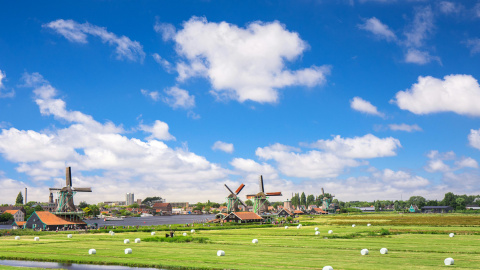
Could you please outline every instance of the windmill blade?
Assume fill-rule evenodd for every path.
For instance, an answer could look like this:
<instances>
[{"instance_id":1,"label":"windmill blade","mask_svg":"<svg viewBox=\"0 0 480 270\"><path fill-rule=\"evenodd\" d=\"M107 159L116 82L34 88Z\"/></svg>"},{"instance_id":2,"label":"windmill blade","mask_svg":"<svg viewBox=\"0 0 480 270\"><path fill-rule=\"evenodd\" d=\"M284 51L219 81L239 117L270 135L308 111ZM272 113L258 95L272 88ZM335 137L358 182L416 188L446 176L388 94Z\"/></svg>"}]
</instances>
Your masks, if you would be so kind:
<instances>
[{"instance_id":1,"label":"windmill blade","mask_svg":"<svg viewBox=\"0 0 480 270\"><path fill-rule=\"evenodd\" d=\"M63 189L60 188L49 188L50 191L59 191Z\"/></svg>"},{"instance_id":2,"label":"windmill blade","mask_svg":"<svg viewBox=\"0 0 480 270\"><path fill-rule=\"evenodd\" d=\"M225 184L224 183L225 188L232 194L234 194L234 192L232 192L232 190Z\"/></svg>"},{"instance_id":3,"label":"windmill blade","mask_svg":"<svg viewBox=\"0 0 480 270\"><path fill-rule=\"evenodd\" d=\"M267 196L282 196L281 192L269 192L271 193L266 193Z\"/></svg>"},{"instance_id":4,"label":"windmill blade","mask_svg":"<svg viewBox=\"0 0 480 270\"><path fill-rule=\"evenodd\" d=\"M237 195L242 191L245 186L243 183L237 188L237 190L235 192L236 196Z\"/></svg>"},{"instance_id":5,"label":"windmill blade","mask_svg":"<svg viewBox=\"0 0 480 270\"><path fill-rule=\"evenodd\" d=\"M71 167L66 167L66 186L72 186L71 170Z\"/></svg>"},{"instance_id":6,"label":"windmill blade","mask_svg":"<svg viewBox=\"0 0 480 270\"><path fill-rule=\"evenodd\" d=\"M80 192L92 192L91 188L89 187L87 188L73 188L73 191Z\"/></svg>"},{"instance_id":7,"label":"windmill blade","mask_svg":"<svg viewBox=\"0 0 480 270\"><path fill-rule=\"evenodd\" d=\"M264 193L264 190L263 177L264 176L260 175L259 184L260 188L260 192Z\"/></svg>"},{"instance_id":8,"label":"windmill blade","mask_svg":"<svg viewBox=\"0 0 480 270\"><path fill-rule=\"evenodd\" d=\"M322 195L326 195L324 193L324 188L322 186L321 191L322 189Z\"/></svg>"},{"instance_id":9,"label":"windmill blade","mask_svg":"<svg viewBox=\"0 0 480 270\"><path fill-rule=\"evenodd\" d=\"M245 207L247 207L247 205L240 199L237 200Z\"/></svg>"}]
</instances>

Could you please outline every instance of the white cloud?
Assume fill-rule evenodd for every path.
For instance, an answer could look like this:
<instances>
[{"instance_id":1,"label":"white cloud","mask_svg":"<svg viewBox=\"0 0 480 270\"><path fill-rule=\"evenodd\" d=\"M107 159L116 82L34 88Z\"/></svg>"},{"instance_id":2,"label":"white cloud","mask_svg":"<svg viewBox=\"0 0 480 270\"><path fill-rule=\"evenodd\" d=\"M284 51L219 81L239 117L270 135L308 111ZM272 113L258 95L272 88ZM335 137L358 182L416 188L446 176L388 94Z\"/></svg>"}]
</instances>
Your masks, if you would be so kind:
<instances>
[{"instance_id":1,"label":"white cloud","mask_svg":"<svg viewBox=\"0 0 480 270\"><path fill-rule=\"evenodd\" d=\"M460 168L478 168L478 162L472 158L468 157L467 158L463 158L460 160L455 162L456 165Z\"/></svg>"},{"instance_id":2,"label":"white cloud","mask_svg":"<svg viewBox=\"0 0 480 270\"><path fill-rule=\"evenodd\" d=\"M338 135L332 140L319 140L316 142L311 144L310 146L327 151L341 157L352 158L363 158L361 159L392 156L396 156L396 151L401 145L399 140L391 137L385 138L379 138L371 134L367 134L362 137L347 138L343 138Z\"/></svg>"},{"instance_id":3,"label":"white cloud","mask_svg":"<svg viewBox=\"0 0 480 270\"><path fill-rule=\"evenodd\" d=\"M122 135L123 130L110 123L102 124L97 122L91 117L80 112L67 110L64 101L56 98L57 91L38 74L25 74L26 85L34 87L35 99L42 113L62 120L59 124L66 127L52 127L45 131L21 130L16 128L2 129L0 136L0 154L8 161L18 164L16 170L32 178L36 184L39 180L46 186L42 193L48 192L47 187L64 184L64 166L73 166L75 185L92 186L94 193L81 195L83 200L98 202L99 193L103 200L122 200L121 194L134 191L137 197L142 197L159 195L168 198L169 194L175 194L175 199L191 201L204 201L208 199L224 199L217 194L228 172L216 164L210 162L205 158L182 148L172 149L163 142L155 139L174 139L169 133L167 124L157 120L152 126L143 125L143 129L152 133L148 141ZM43 201L44 195L35 198Z\"/></svg>"},{"instance_id":4,"label":"white cloud","mask_svg":"<svg viewBox=\"0 0 480 270\"><path fill-rule=\"evenodd\" d=\"M445 14L458 14L462 11L463 7L461 4L457 4L453 2L445 1L441 1L438 5L440 11Z\"/></svg>"},{"instance_id":5,"label":"white cloud","mask_svg":"<svg viewBox=\"0 0 480 270\"><path fill-rule=\"evenodd\" d=\"M422 65L429 63L433 60L439 62L441 65L441 61L439 57L435 56L431 56L429 52L425 51L421 51L413 48L409 48L405 56L405 62L410 63L412 63Z\"/></svg>"},{"instance_id":6,"label":"white cloud","mask_svg":"<svg viewBox=\"0 0 480 270\"><path fill-rule=\"evenodd\" d=\"M428 158L431 159L448 160L452 160L456 159L456 154L452 151L441 153L437 150L431 150L427 155Z\"/></svg>"},{"instance_id":7,"label":"white cloud","mask_svg":"<svg viewBox=\"0 0 480 270\"><path fill-rule=\"evenodd\" d=\"M151 136L147 137L147 139L170 140L175 140L175 137L170 134L169 132L169 128L168 124L159 120L156 120L152 126L145 125L141 124L140 129L146 132L151 133Z\"/></svg>"},{"instance_id":8,"label":"white cloud","mask_svg":"<svg viewBox=\"0 0 480 270\"><path fill-rule=\"evenodd\" d=\"M478 130L471 129L470 132L470 134L468 135L469 145L480 150L480 129Z\"/></svg>"},{"instance_id":9,"label":"white cloud","mask_svg":"<svg viewBox=\"0 0 480 270\"><path fill-rule=\"evenodd\" d=\"M365 100L359 97L355 97L350 101L350 105L352 109L369 114L376 115L382 117L386 116L385 115L377 110L377 108L368 101Z\"/></svg>"},{"instance_id":10,"label":"white cloud","mask_svg":"<svg viewBox=\"0 0 480 270\"><path fill-rule=\"evenodd\" d=\"M193 95L189 95L189 92L185 90L181 89L177 87L172 87L163 91L167 95L163 97L163 101L171 107L175 109L180 108L185 109L189 109L195 107L195 98Z\"/></svg>"},{"instance_id":11,"label":"white cloud","mask_svg":"<svg viewBox=\"0 0 480 270\"><path fill-rule=\"evenodd\" d=\"M406 45L410 47L419 47L423 45L425 40L429 35L433 33L434 27L434 15L430 7L428 6L421 8L416 8L415 12L415 16L413 22L407 28L404 33L406 37Z\"/></svg>"},{"instance_id":12,"label":"white cloud","mask_svg":"<svg viewBox=\"0 0 480 270\"><path fill-rule=\"evenodd\" d=\"M141 93L145 96L150 98L155 101L158 101L160 99L160 95L158 91L150 91L142 89L141 88Z\"/></svg>"},{"instance_id":13,"label":"white cloud","mask_svg":"<svg viewBox=\"0 0 480 270\"><path fill-rule=\"evenodd\" d=\"M466 46L470 48L471 54L475 54L480 52L480 39L478 38L473 38L475 39L470 39L466 41Z\"/></svg>"},{"instance_id":14,"label":"white cloud","mask_svg":"<svg viewBox=\"0 0 480 270\"><path fill-rule=\"evenodd\" d=\"M234 145L232 143L228 143L220 141L217 141L213 144L212 149L213 150L220 150L227 153L233 153L234 149Z\"/></svg>"},{"instance_id":15,"label":"white cloud","mask_svg":"<svg viewBox=\"0 0 480 270\"><path fill-rule=\"evenodd\" d=\"M219 98L237 100L241 102L248 100L262 103L269 102L276 102L278 98L278 89L289 86L302 85L312 87L324 83L330 67L324 66L315 66L298 70L288 70L285 65L287 61L293 61L302 55L307 48L307 44L301 39L297 33L287 31L283 25L276 21L271 23L255 22L248 24L245 29L225 22L217 23L208 22L203 18L194 17L183 24L183 29L179 30L174 37L177 53L186 60L177 62L178 80L182 81L188 78L197 76L208 78L213 87L212 93Z\"/></svg>"},{"instance_id":16,"label":"white cloud","mask_svg":"<svg viewBox=\"0 0 480 270\"><path fill-rule=\"evenodd\" d=\"M380 178L385 182L395 187L402 188L421 187L429 185L430 181L424 178L419 176L415 176L410 173L403 171L394 171L390 169L386 169L382 171L384 172L376 173L373 175Z\"/></svg>"},{"instance_id":17,"label":"white cloud","mask_svg":"<svg viewBox=\"0 0 480 270\"><path fill-rule=\"evenodd\" d=\"M256 155L262 159L267 160L273 160L277 163L277 168L284 174L288 176L299 177L305 177L313 179L320 178L337 177L345 169L349 167L354 167L362 165L362 163L349 158L343 158L331 153L326 153L314 150L306 153L298 153L295 148L279 144L275 144L271 146L256 149Z\"/></svg>"},{"instance_id":18,"label":"white cloud","mask_svg":"<svg viewBox=\"0 0 480 270\"><path fill-rule=\"evenodd\" d=\"M3 91L5 88L2 81L4 80L6 76L5 73L0 70L0 98L11 97L13 97L15 95L15 91L14 90L8 91L10 92L5 92Z\"/></svg>"},{"instance_id":19,"label":"white cloud","mask_svg":"<svg viewBox=\"0 0 480 270\"><path fill-rule=\"evenodd\" d=\"M420 76L418 79L418 83L414 84L411 88L397 93L395 98L392 102L397 104L400 109L407 110L415 114L425 114L441 112L453 112L462 115L480 116L480 91L480 87L476 79L469 75L447 75L442 80L429 76L424 77Z\"/></svg>"},{"instance_id":20,"label":"white cloud","mask_svg":"<svg viewBox=\"0 0 480 270\"><path fill-rule=\"evenodd\" d=\"M176 33L176 30L174 26L172 24L162 23L161 23L157 21L154 26L154 29L157 33L162 34L162 37L164 41L173 40Z\"/></svg>"},{"instance_id":21,"label":"white cloud","mask_svg":"<svg viewBox=\"0 0 480 270\"><path fill-rule=\"evenodd\" d=\"M156 62L162 66L167 72L171 73L173 70L173 68L170 62L161 57L158 53L153 53L152 56Z\"/></svg>"},{"instance_id":22,"label":"white cloud","mask_svg":"<svg viewBox=\"0 0 480 270\"><path fill-rule=\"evenodd\" d=\"M435 159L437 160L432 160L428 161L426 166L425 169L426 171L431 172L447 172L451 170L451 168L441 160Z\"/></svg>"},{"instance_id":23,"label":"white cloud","mask_svg":"<svg viewBox=\"0 0 480 270\"><path fill-rule=\"evenodd\" d=\"M359 24L358 26L359 28L370 32L377 36L377 37L386 39L387 41L396 40L397 38L395 34L390 30L388 26L384 24L379 20L375 17L372 17L372 18L365 20L364 24Z\"/></svg>"},{"instance_id":24,"label":"white cloud","mask_svg":"<svg viewBox=\"0 0 480 270\"><path fill-rule=\"evenodd\" d=\"M418 131L422 131L422 130L417 124L411 125L406 124L402 123L403 124L390 124L389 127L391 130L396 131L402 131L411 132Z\"/></svg>"},{"instance_id":25,"label":"white cloud","mask_svg":"<svg viewBox=\"0 0 480 270\"><path fill-rule=\"evenodd\" d=\"M59 19L46 24L43 25L43 26L54 30L71 42L81 43L85 44L88 43L87 38L87 34L98 37L102 40L103 43L107 43L110 45L115 46L115 52L117 55L117 59L127 59L133 61L138 61L143 62L145 55L142 45L138 42L132 40L125 36L121 36L119 37L113 33L106 30L106 28L86 23L80 24L72 20L67 20Z\"/></svg>"},{"instance_id":26,"label":"white cloud","mask_svg":"<svg viewBox=\"0 0 480 270\"><path fill-rule=\"evenodd\" d=\"M261 175L272 174L276 173L276 170L270 165L266 163L260 164L253 160L249 159L238 158L234 158L230 163L235 169L246 172L253 173L257 175Z\"/></svg>"}]
</instances>

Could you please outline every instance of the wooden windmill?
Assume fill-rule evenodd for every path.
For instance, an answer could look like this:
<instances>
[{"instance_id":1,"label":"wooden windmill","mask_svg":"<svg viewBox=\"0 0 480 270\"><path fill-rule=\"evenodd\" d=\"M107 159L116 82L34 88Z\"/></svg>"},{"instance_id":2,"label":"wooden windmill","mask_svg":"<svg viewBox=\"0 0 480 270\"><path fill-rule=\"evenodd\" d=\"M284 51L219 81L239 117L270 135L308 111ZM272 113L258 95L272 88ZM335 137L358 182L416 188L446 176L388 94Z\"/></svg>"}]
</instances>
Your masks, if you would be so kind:
<instances>
[{"instance_id":1,"label":"wooden windmill","mask_svg":"<svg viewBox=\"0 0 480 270\"><path fill-rule=\"evenodd\" d=\"M58 197L58 202L57 207L55 211L58 212L75 212L76 209L74 204L73 197L77 192L92 192L91 187L85 188L74 188L72 185L71 171L71 167L66 167L66 186L62 188L49 188L50 192L57 191Z\"/></svg>"},{"instance_id":2,"label":"wooden windmill","mask_svg":"<svg viewBox=\"0 0 480 270\"><path fill-rule=\"evenodd\" d=\"M265 204L266 200L271 196L282 196L282 192L271 192L265 193L264 188L263 180L263 176L261 175L260 174L259 183L260 192L256 194L248 195L247 194L247 199L253 199L254 206L253 211L259 215L263 212L267 212L267 208Z\"/></svg>"},{"instance_id":3,"label":"wooden windmill","mask_svg":"<svg viewBox=\"0 0 480 270\"><path fill-rule=\"evenodd\" d=\"M325 194L323 186L321 189L322 193L322 207L321 207L325 212L328 209L332 201L335 196L336 195L329 194Z\"/></svg>"},{"instance_id":4,"label":"wooden windmill","mask_svg":"<svg viewBox=\"0 0 480 270\"><path fill-rule=\"evenodd\" d=\"M240 203L244 206L246 207L246 205L239 197L238 199L238 194L242 191L245 186L246 185L242 184L238 187L236 191L234 192L225 184L224 183L225 188L231 193L227 196L226 201L227 199L227 213L235 212L238 207L238 203Z\"/></svg>"}]
</instances>

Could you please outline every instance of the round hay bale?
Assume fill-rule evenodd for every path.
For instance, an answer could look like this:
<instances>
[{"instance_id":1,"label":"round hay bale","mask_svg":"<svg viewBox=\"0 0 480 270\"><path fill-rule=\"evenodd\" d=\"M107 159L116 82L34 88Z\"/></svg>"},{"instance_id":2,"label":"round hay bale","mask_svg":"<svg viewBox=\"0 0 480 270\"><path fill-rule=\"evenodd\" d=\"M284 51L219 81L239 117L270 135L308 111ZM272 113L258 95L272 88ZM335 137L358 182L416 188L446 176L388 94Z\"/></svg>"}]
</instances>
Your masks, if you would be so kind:
<instances>
[{"instance_id":1,"label":"round hay bale","mask_svg":"<svg viewBox=\"0 0 480 270\"><path fill-rule=\"evenodd\" d=\"M352 224L352 227L356 227L356 225L354 224Z\"/></svg>"},{"instance_id":2,"label":"round hay bale","mask_svg":"<svg viewBox=\"0 0 480 270\"><path fill-rule=\"evenodd\" d=\"M258 239L253 239L252 242L253 244L257 244L258 243Z\"/></svg>"},{"instance_id":3,"label":"round hay bale","mask_svg":"<svg viewBox=\"0 0 480 270\"><path fill-rule=\"evenodd\" d=\"M388 249L386 248L381 248L380 251L381 254L388 254Z\"/></svg>"},{"instance_id":4,"label":"round hay bale","mask_svg":"<svg viewBox=\"0 0 480 270\"><path fill-rule=\"evenodd\" d=\"M125 248L125 254L132 254L132 249L131 248L127 248L126 250Z\"/></svg>"},{"instance_id":5,"label":"round hay bale","mask_svg":"<svg viewBox=\"0 0 480 270\"><path fill-rule=\"evenodd\" d=\"M114 232L110 230L109 233L110 234L112 234Z\"/></svg>"},{"instance_id":6,"label":"round hay bale","mask_svg":"<svg viewBox=\"0 0 480 270\"><path fill-rule=\"evenodd\" d=\"M140 238L136 238L135 241L135 243L141 243L141 239Z\"/></svg>"},{"instance_id":7,"label":"round hay bale","mask_svg":"<svg viewBox=\"0 0 480 270\"><path fill-rule=\"evenodd\" d=\"M195 233L195 230L193 229L192 228L191 233Z\"/></svg>"},{"instance_id":8,"label":"round hay bale","mask_svg":"<svg viewBox=\"0 0 480 270\"><path fill-rule=\"evenodd\" d=\"M111 232L110 235L113 236L116 234L113 232Z\"/></svg>"},{"instance_id":9,"label":"round hay bale","mask_svg":"<svg viewBox=\"0 0 480 270\"><path fill-rule=\"evenodd\" d=\"M155 232L151 232L151 234L153 237L156 233Z\"/></svg>"},{"instance_id":10,"label":"round hay bale","mask_svg":"<svg viewBox=\"0 0 480 270\"><path fill-rule=\"evenodd\" d=\"M367 226L371 226L371 224L367 224Z\"/></svg>"},{"instance_id":11,"label":"round hay bale","mask_svg":"<svg viewBox=\"0 0 480 270\"><path fill-rule=\"evenodd\" d=\"M225 256L225 252L222 250L218 250L217 252L217 256Z\"/></svg>"},{"instance_id":12,"label":"round hay bale","mask_svg":"<svg viewBox=\"0 0 480 270\"><path fill-rule=\"evenodd\" d=\"M285 229L288 229L288 226L285 226Z\"/></svg>"},{"instance_id":13,"label":"round hay bale","mask_svg":"<svg viewBox=\"0 0 480 270\"><path fill-rule=\"evenodd\" d=\"M333 232L333 230L329 230L328 233L328 234L332 234Z\"/></svg>"},{"instance_id":14,"label":"round hay bale","mask_svg":"<svg viewBox=\"0 0 480 270\"><path fill-rule=\"evenodd\" d=\"M452 258L447 258L444 260L444 264L447 265L454 265L454 259Z\"/></svg>"},{"instance_id":15,"label":"round hay bale","mask_svg":"<svg viewBox=\"0 0 480 270\"><path fill-rule=\"evenodd\" d=\"M368 255L369 253L368 249L362 249L361 251L361 255Z\"/></svg>"},{"instance_id":16,"label":"round hay bale","mask_svg":"<svg viewBox=\"0 0 480 270\"><path fill-rule=\"evenodd\" d=\"M450 233L449 236L450 238L451 236L451 238L455 236L455 234L454 233Z\"/></svg>"},{"instance_id":17,"label":"round hay bale","mask_svg":"<svg viewBox=\"0 0 480 270\"><path fill-rule=\"evenodd\" d=\"M91 255L96 254L96 250L94 249L89 249L88 254Z\"/></svg>"},{"instance_id":18,"label":"round hay bale","mask_svg":"<svg viewBox=\"0 0 480 270\"><path fill-rule=\"evenodd\" d=\"M187 232L186 234L184 231L183 236L187 236Z\"/></svg>"},{"instance_id":19,"label":"round hay bale","mask_svg":"<svg viewBox=\"0 0 480 270\"><path fill-rule=\"evenodd\" d=\"M68 238L72 238L72 234L68 234L67 237Z\"/></svg>"},{"instance_id":20,"label":"round hay bale","mask_svg":"<svg viewBox=\"0 0 480 270\"><path fill-rule=\"evenodd\" d=\"M332 266L325 266L321 269L324 270L334 270Z\"/></svg>"},{"instance_id":21,"label":"round hay bale","mask_svg":"<svg viewBox=\"0 0 480 270\"><path fill-rule=\"evenodd\" d=\"M317 227L316 226L314 230L317 231L320 229Z\"/></svg>"},{"instance_id":22,"label":"round hay bale","mask_svg":"<svg viewBox=\"0 0 480 270\"><path fill-rule=\"evenodd\" d=\"M301 228L302 226L302 224L297 225Z\"/></svg>"},{"instance_id":23,"label":"round hay bale","mask_svg":"<svg viewBox=\"0 0 480 270\"><path fill-rule=\"evenodd\" d=\"M321 232L317 231L316 230L315 235L319 235L320 233Z\"/></svg>"},{"instance_id":24,"label":"round hay bale","mask_svg":"<svg viewBox=\"0 0 480 270\"><path fill-rule=\"evenodd\" d=\"M20 240L20 236L15 236L15 240Z\"/></svg>"},{"instance_id":25,"label":"round hay bale","mask_svg":"<svg viewBox=\"0 0 480 270\"><path fill-rule=\"evenodd\" d=\"M124 244L126 244L130 243L130 240L129 239L125 239L124 242Z\"/></svg>"},{"instance_id":26,"label":"round hay bale","mask_svg":"<svg viewBox=\"0 0 480 270\"><path fill-rule=\"evenodd\" d=\"M34 237L34 241L39 241L39 237Z\"/></svg>"}]
</instances>

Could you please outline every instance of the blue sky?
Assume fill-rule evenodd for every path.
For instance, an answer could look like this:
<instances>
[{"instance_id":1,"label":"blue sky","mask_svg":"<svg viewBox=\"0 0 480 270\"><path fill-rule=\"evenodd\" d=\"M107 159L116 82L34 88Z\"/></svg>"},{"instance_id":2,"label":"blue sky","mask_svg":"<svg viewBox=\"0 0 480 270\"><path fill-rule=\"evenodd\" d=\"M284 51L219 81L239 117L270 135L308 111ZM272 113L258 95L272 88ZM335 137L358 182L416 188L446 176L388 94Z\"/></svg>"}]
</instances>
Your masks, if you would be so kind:
<instances>
[{"instance_id":1,"label":"blue sky","mask_svg":"<svg viewBox=\"0 0 480 270\"><path fill-rule=\"evenodd\" d=\"M233 189L242 183L246 183L245 194L258 191L257 176L264 175L267 191L283 191L282 201L296 192L319 195L321 186L341 200L405 199L415 194L431 199L442 199L444 193L479 194L480 122L480 87L478 83L480 52L480 1L353 1L141 1L25 2L6 2L0 12L0 165L1 203L12 203L20 190L29 187L29 200L47 201L49 188L63 185L65 166L72 166L74 186L91 186L95 193L77 195L77 199L92 203L107 200L124 200L126 192L134 192L136 198L159 195L170 201L224 201L227 191L222 187L225 182Z\"/></svg>"}]
</instances>

